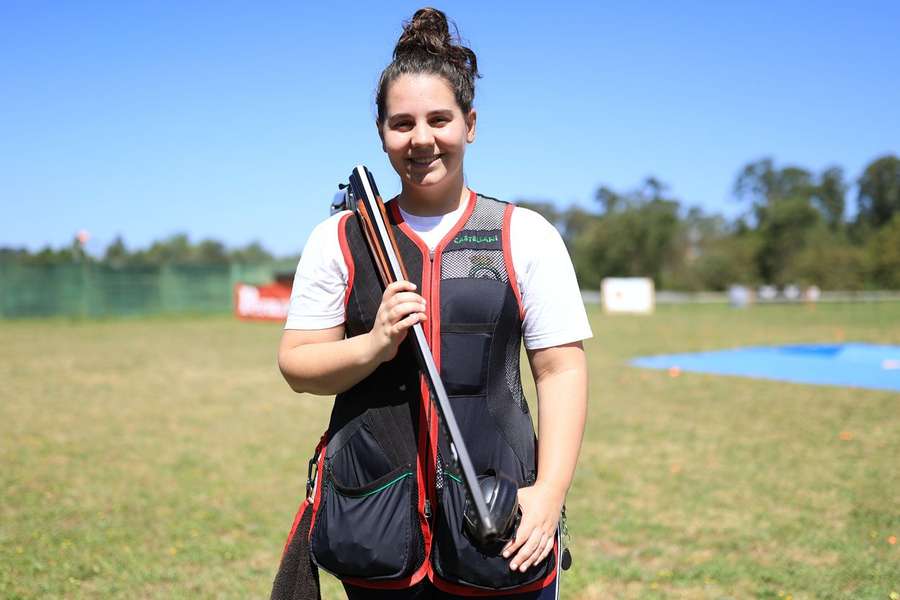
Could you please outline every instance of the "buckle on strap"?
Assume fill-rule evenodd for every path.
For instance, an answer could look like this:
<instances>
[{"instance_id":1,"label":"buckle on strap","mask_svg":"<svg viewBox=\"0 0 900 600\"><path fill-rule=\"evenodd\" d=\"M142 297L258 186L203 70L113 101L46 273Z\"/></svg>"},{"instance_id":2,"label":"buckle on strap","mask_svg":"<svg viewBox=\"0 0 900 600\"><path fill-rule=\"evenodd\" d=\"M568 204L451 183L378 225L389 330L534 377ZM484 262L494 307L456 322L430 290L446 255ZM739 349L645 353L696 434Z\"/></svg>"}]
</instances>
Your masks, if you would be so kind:
<instances>
[{"instance_id":1,"label":"buckle on strap","mask_svg":"<svg viewBox=\"0 0 900 600\"><path fill-rule=\"evenodd\" d=\"M315 488L315 485L318 474L317 469L317 464L318 452L309 460L308 464L306 488L306 499L311 502L313 500L312 495Z\"/></svg>"},{"instance_id":2,"label":"buckle on strap","mask_svg":"<svg viewBox=\"0 0 900 600\"><path fill-rule=\"evenodd\" d=\"M325 446L327 438L327 430L321 438L315 449L312 458L308 461L306 491L306 499L311 503L312 503L318 477L318 459Z\"/></svg>"}]
</instances>

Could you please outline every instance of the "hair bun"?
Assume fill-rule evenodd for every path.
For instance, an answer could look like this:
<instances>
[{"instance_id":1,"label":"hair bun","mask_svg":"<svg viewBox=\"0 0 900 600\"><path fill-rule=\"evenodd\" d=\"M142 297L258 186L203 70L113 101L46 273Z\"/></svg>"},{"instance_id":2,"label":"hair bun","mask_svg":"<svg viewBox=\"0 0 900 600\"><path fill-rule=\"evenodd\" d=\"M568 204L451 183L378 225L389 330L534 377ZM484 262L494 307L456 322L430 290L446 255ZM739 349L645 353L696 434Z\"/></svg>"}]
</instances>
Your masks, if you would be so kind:
<instances>
[{"instance_id":1,"label":"hair bun","mask_svg":"<svg viewBox=\"0 0 900 600\"><path fill-rule=\"evenodd\" d=\"M395 59L405 55L423 52L435 55L447 55L454 44L454 40L450 33L448 20L443 12L437 9L428 7L417 10L410 21L404 23L404 30L397 43L394 52Z\"/></svg>"},{"instance_id":2,"label":"hair bun","mask_svg":"<svg viewBox=\"0 0 900 600\"><path fill-rule=\"evenodd\" d=\"M454 23L454 34L450 34L450 24L444 12L434 8L426 7L416 11L411 20L404 24L404 29L394 49L394 60L423 54L439 57L468 73L473 79L479 77L476 57L472 50L462 45L458 31Z\"/></svg>"}]
</instances>

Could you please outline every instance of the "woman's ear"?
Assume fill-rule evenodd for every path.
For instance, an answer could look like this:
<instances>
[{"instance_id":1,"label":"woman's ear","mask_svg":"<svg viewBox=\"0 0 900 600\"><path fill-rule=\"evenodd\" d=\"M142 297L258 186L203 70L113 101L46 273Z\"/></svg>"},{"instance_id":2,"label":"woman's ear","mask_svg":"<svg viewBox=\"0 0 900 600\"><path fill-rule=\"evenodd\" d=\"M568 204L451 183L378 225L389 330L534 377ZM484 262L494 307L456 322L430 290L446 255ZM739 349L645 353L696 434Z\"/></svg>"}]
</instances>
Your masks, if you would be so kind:
<instances>
[{"instance_id":1,"label":"woman's ear","mask_svg":"<svg viewBox=\"0 0 900 600\"><path fill-rule=\"evenodd\" d=\"M467 127L467 143L471 143L474 142L476 135L476 125L477 115L475 110L473 107L468 114L465 119Z\"/></svg>"}]
</instances>

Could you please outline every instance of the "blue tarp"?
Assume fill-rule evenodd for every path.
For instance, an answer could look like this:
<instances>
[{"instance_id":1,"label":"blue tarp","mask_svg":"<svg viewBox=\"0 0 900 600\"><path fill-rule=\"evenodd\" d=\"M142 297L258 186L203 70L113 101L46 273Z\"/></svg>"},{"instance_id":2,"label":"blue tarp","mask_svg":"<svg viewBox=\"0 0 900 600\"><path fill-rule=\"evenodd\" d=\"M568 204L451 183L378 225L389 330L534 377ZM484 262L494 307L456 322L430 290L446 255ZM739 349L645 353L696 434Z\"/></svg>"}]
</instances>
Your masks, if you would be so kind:
<instances>
[{"instance_id":1,"label":"blue tarp","mask_svg":"<svg viewBox=\"0 0 900 600\"><path fill-rule=\"evenodd\" d=\"M677 368L683 371L751 377L811 384L846 386L895 391L900 391L900 346L857 343L840 344L812 344L750 347L708 352L639 357L631 361L632 365L645 368L664 369Z\"/></svg>"}]
</instances>

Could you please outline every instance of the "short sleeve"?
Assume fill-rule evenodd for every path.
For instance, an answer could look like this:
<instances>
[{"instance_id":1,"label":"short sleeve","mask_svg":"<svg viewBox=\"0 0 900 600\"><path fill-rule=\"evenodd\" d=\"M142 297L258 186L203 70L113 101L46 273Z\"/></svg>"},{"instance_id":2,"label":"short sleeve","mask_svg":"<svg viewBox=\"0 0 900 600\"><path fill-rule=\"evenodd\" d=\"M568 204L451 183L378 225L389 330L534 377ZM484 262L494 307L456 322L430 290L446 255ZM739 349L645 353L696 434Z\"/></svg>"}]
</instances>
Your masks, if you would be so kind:
<instances>
[{"instance_id":1,"label":"short sleeve","mask_svg":"<svg viewBox=\"0 0 900 600\"><path fill-rule=\"evenodd\" d=\"M345 319L344 299L348 282L349 272L341 251L338 232L338 228L342 217L348 213L344 211L330 217L315 227L304 246L295 274L287 319L284 328L305 330L330 328L344 323Z\"/></svg>"},{"instance_id":2,"label":"short sleeve","mask_svg":"<svg viewBox=\"0 0 900 600\"><path fill-rule=\"evenodd\" d=\"M558 231L540 213L517 206L512 213L510 227L510 247L525 314L523 325L523 338L526 349L538 349L565 344L593 337L573 266L566 247Z\"/></svg>"}]
</instances>

